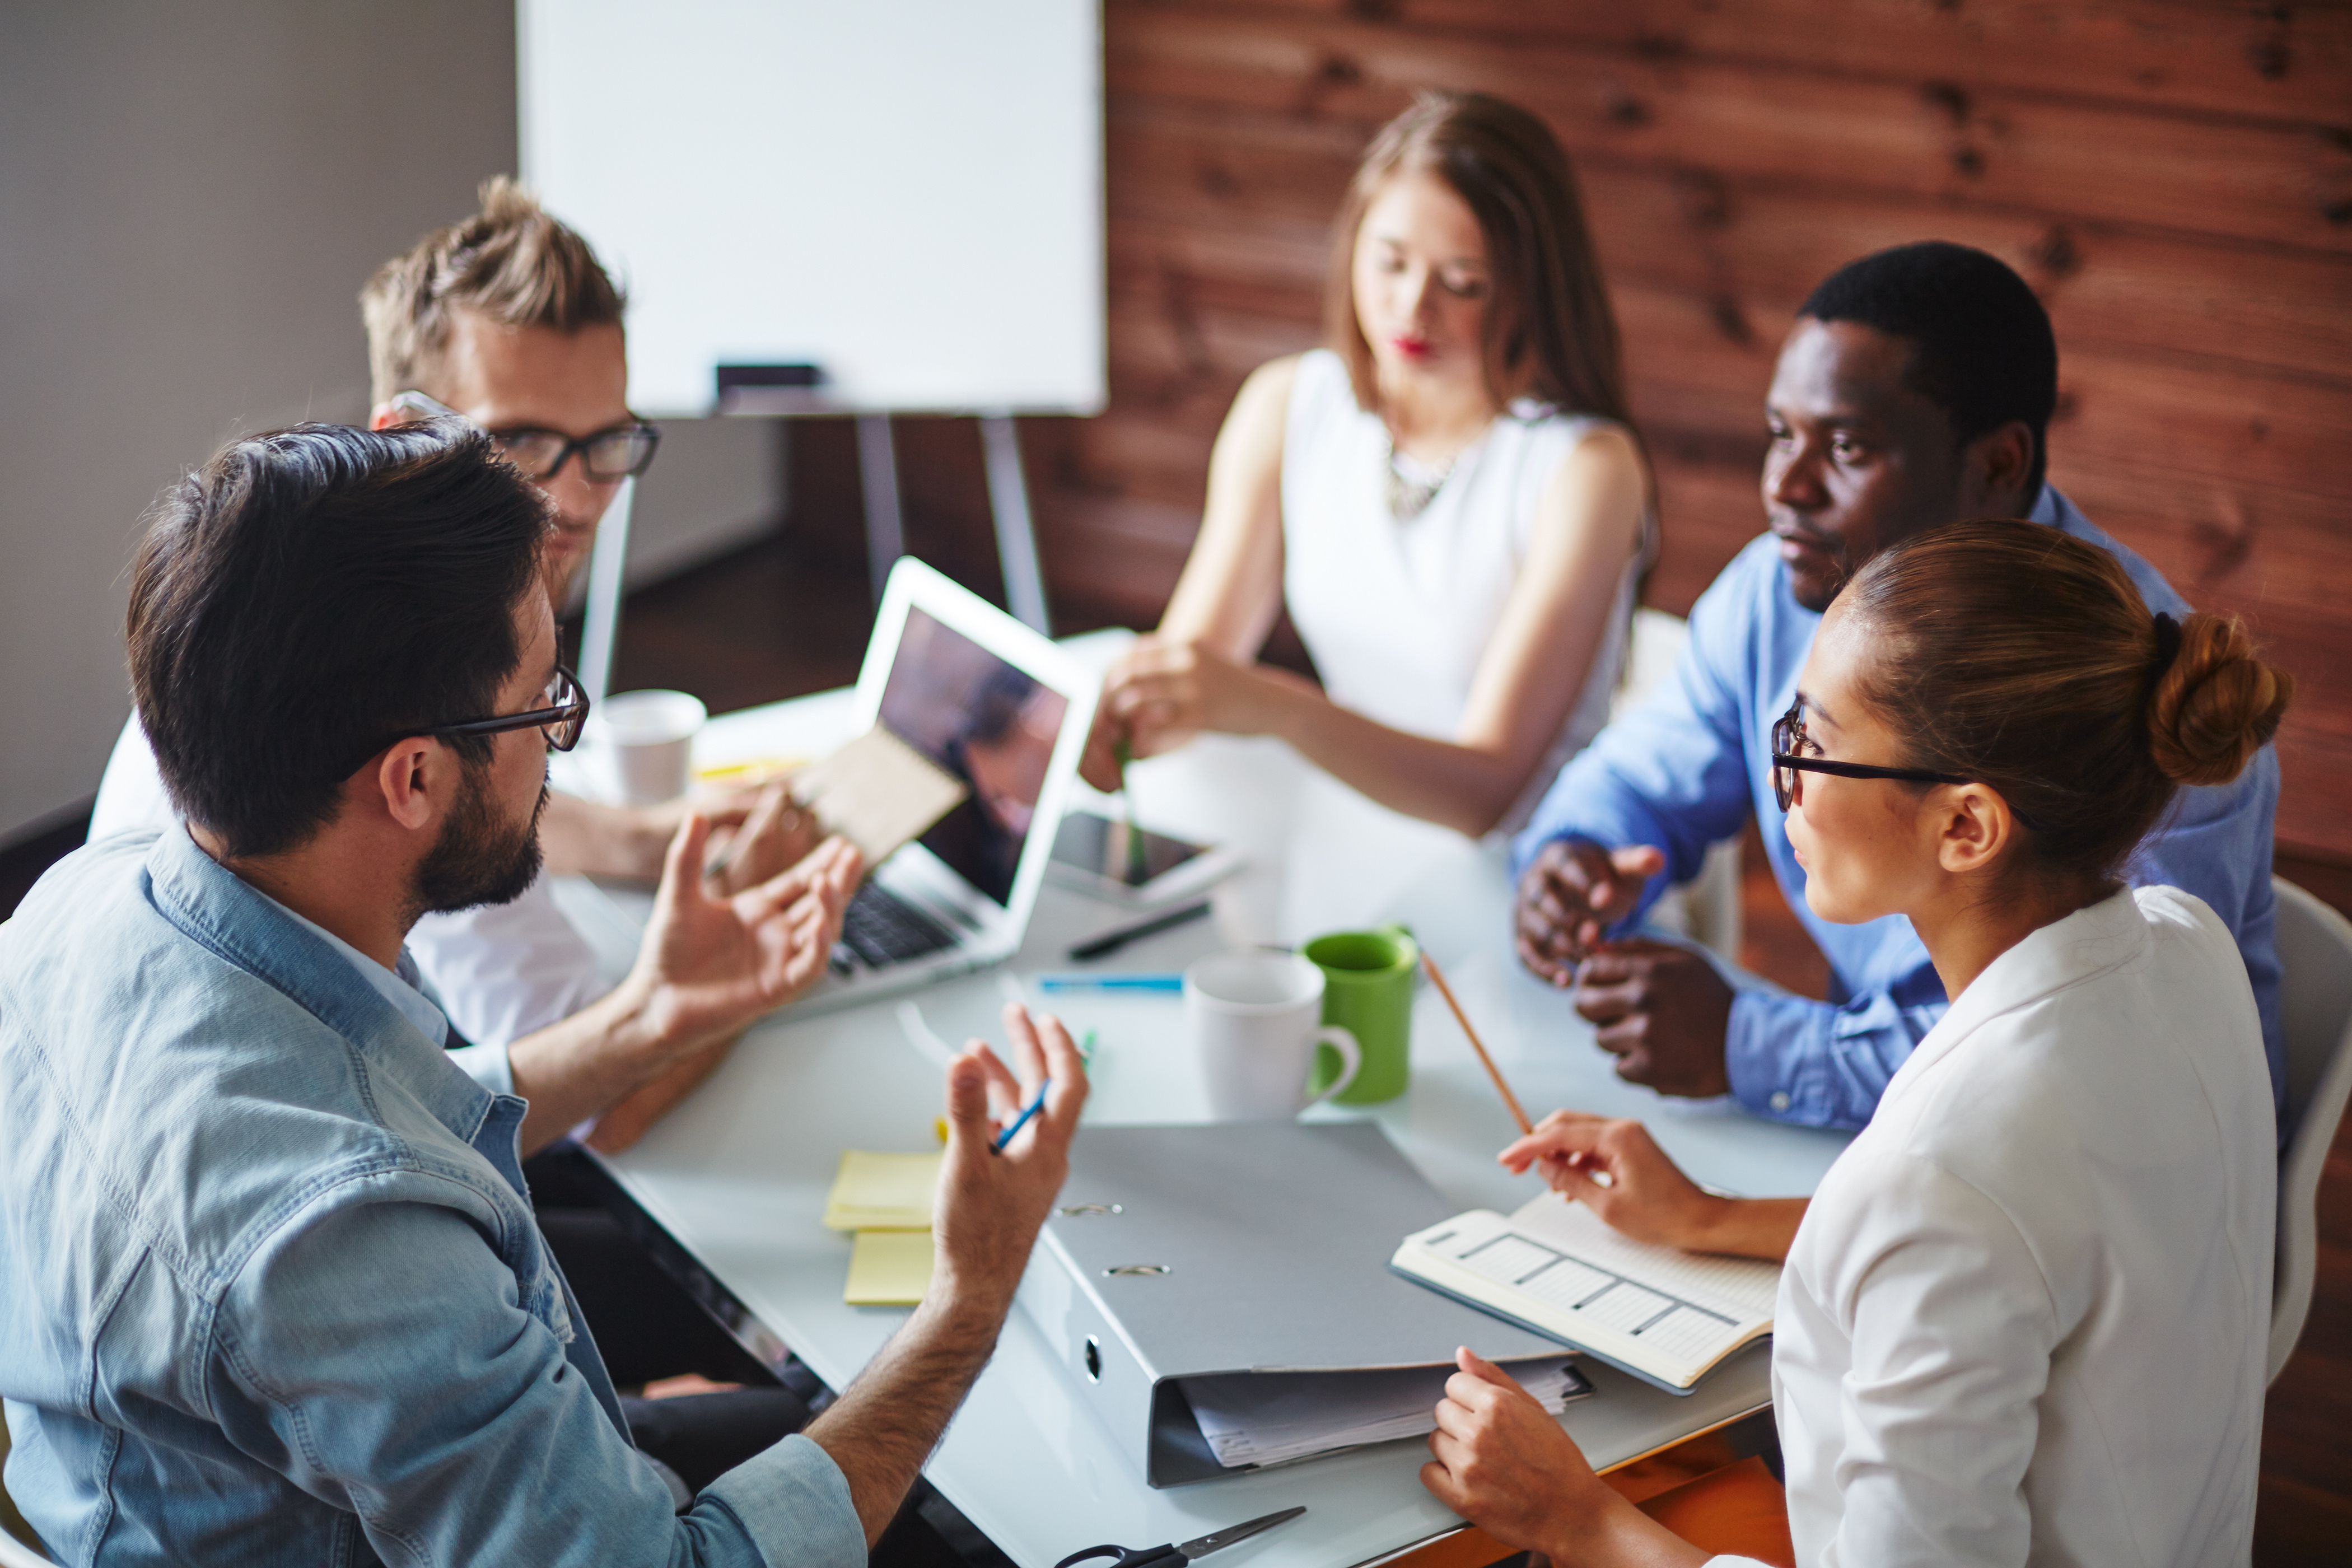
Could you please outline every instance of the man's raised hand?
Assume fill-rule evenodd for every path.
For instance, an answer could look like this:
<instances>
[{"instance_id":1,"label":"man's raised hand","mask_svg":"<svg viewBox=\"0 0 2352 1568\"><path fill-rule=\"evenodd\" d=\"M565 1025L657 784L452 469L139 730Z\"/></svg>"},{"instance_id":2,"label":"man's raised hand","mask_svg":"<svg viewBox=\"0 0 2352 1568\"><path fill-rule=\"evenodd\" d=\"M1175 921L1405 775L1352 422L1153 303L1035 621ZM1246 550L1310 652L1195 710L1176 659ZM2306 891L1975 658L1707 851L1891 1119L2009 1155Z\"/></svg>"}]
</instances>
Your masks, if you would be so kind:
<instances>
[{"instance_id":1,"label":"man's raised hand","mask_svg":"<svg viewBox=\"0 0 2352 1568\"><path fill-rule=\"evenodd\" d=\"M839 936L843 913L864 868L856 849L838 837L829 838L797 865L742 892L722 897L709 888L702 872L710 828L708 818L689 814L668 850L651 919L630 981L646 993L648 1016L677 1054L731 1035L755 1018L787 1003L822 977Z\"/></svg>"},{"instance_id":2,"label":"man's raised hand","mask_svg":"<svg viewBox=\"0 0 2352 1568\"><path fill-rule=\"evenodd\" d=\"M1035 1237L1066 1174L1068 1147L1089 1089L1082 1059L1064 1026L1050 1015L1033 1019L1022 1005L1009 1005L1003 1015L1013 1059L1011 1067L987 1044L976 1040L950 1065L947 1090L949 1139L933 1213L937 1252L933 1287L947 1300L1001 1316L1024 1270ZM1046 1085L1043 1107L1000 1152L994 1141L1036 1097Z\"/></svg>"}]
</instances>

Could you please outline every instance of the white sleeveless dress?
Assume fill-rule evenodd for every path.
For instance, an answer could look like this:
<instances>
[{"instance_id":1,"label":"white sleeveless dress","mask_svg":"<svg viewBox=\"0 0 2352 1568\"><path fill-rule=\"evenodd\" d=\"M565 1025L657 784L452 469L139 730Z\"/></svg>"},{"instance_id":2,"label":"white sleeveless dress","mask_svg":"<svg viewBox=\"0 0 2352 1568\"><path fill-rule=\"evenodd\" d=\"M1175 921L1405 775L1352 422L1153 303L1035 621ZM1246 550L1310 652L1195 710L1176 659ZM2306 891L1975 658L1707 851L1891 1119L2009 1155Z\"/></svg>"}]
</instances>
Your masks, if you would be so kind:
<instances>
[{"instance_id":1,"label":"white sleeveless dress","mask_svg":"<svg viewBox=\"0 0 2352 1568\"><path fill-rule=\"evenodd\" d=\"M1567 416L1528 400L1517 401L1465 451L1425 509L1406 521L1392 517L1386 497L1389 442L1381 418L1358 407L1343 361L1326 349L1302 355L1288 404L1280 481L1286 605L1332 700L1396 730L1448 742L1456 738L1475 676L1524 562L1542 493L1567 457L1589 435L1613 423L1599 417ZM1645 514L1635 555L1623 567L1591 665L1565 722L1497 830L1513 832L1524 823L1563 764L1601 729L1623 665L1638 576L1652 547L1654 522Z\"/></svg>"}]
</instances>

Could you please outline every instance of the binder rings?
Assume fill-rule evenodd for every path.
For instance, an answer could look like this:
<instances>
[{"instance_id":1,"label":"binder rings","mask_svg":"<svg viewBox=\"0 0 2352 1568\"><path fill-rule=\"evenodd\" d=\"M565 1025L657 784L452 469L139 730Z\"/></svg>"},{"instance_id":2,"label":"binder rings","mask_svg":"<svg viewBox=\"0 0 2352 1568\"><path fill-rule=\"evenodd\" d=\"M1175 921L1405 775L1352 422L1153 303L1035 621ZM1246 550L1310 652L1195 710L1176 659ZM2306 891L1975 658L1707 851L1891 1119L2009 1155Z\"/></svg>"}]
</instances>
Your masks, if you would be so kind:
<instances>
[{"instance_id":1,"label":"binder rings","mask_svg":"<svg viewBox=\"0 0 2352 1568\"><path fill-rule=\"evenodd\" d=\"M1397 1235L1439 1222L1455 1211L1391 1144L1376 1122L1306 1125L1278 1122L1087 1128L1072 1145L1070 1175L1042 1233L1018 1301L1054 1347L1079 1391L1155 1489L1241 1472L1221 1466L1199 1432L1181 1380L1214 1374L1430 1366L1450 1363L1461 1344L1496 1363L1559 1356L1559 1343L1425 1289L1389 1271Z\"/></svg>"}]
</instances>

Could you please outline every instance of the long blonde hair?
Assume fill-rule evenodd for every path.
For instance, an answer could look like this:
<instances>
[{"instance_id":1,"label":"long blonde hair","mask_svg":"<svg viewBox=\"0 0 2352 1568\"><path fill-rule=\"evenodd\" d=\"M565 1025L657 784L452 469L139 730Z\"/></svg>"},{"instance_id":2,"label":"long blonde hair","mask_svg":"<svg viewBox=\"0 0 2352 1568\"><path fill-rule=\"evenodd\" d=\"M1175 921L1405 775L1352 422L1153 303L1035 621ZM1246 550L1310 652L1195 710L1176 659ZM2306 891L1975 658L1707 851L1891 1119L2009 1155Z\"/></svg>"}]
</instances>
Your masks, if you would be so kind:
<instances>
[{"instance_id":1,"label":"long blonde hair","mask_svg":"<svg viewBox=\"0 0 2352 1568\"><path fill-rule=\"evenodd\" d=\"M1493 285L1482 352L1486 391L1498 409L1519 389L1563 412L1601 416L1629 426L1619 330L1592 247L1573 172L1557 139L1537 116L1499 98L1476 92L1430 91L1381 131L1368 148L1338 215L1325 293L1328 342L1347 364L1360 407L1379 409L1371 351L1359 324L1353 284L1353 252L1366 210L1383 186L1399 173L1425 170L1439 175L1469 206L1484 236Z\"/></svg>"}]
</instances>

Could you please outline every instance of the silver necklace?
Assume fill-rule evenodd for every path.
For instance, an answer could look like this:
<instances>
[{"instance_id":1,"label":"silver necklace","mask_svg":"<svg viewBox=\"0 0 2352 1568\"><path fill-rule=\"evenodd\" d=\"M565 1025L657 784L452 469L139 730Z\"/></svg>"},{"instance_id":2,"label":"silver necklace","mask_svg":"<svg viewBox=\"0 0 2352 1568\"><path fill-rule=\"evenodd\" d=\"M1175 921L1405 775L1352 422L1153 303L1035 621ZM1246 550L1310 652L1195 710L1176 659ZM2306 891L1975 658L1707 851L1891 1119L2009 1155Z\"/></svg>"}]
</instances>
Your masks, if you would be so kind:
<instances>
[{"instance_id":1,"label":"silver necklace","mask_svg":"<svg viewBox=\"0 0 2352 1568\"><path fill-rule=\"evenodd\" d=\"M1386 437L1385 497L1391 517L1400 521L1411 521L1426 510L1447 481L1462 456L1460 449L1434 468L1415 463L1423 472L1422 478L1406 474L1402 465L1404 460L1395 448L1393 436Z\"/></svg>"}]
</instances>

